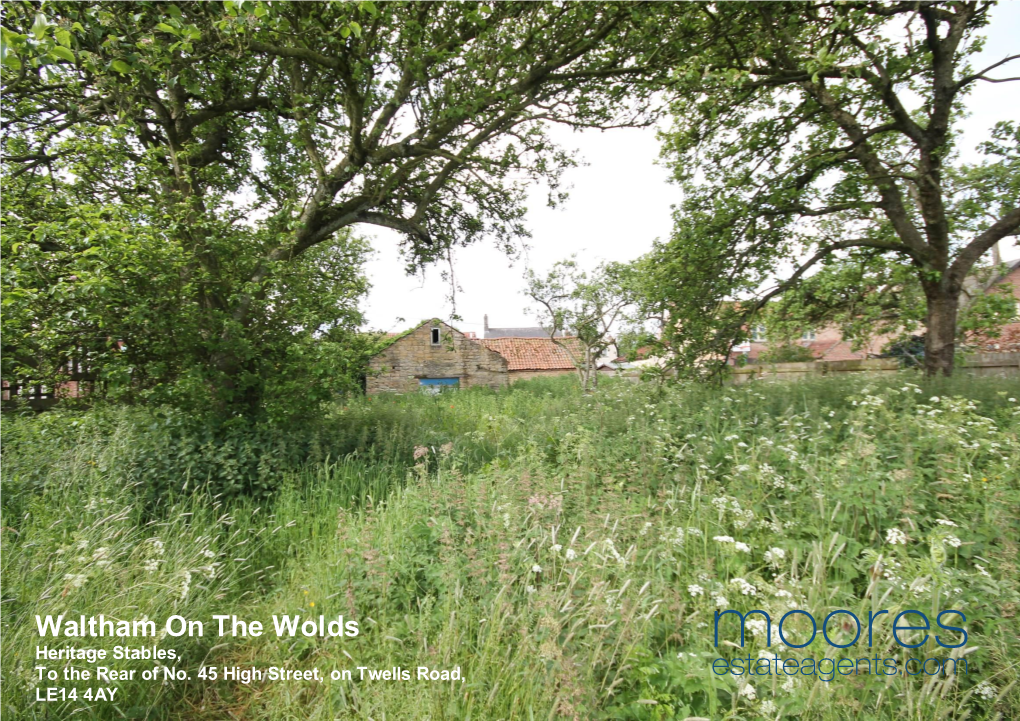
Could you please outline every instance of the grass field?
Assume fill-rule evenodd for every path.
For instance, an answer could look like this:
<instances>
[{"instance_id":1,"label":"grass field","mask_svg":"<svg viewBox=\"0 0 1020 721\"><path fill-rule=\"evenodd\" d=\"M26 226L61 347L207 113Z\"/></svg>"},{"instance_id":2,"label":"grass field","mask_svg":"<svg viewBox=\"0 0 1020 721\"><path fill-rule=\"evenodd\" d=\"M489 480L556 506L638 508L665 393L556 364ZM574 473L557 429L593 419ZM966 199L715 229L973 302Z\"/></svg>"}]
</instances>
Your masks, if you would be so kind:
<instances>
[{"instance_id":1,"label":"grass field","mask_svg":"<svg viewBox=\"0 0 1020 721\"><path fill-rule=\"evenodd\" d=\"M1020 717L1019 541L1020 537L1020 383L961 379L928 385L906 374L894 381L837 380L715 389L611 383L584 397L569 380L524 383L510 391L357 400L331 410L316 427L304 465L272 465L286 450L260 446L274 491L258 496L225 493L216 473L230 475L230 460L211 466L164 439L167 419L145 410L104 409L5 419L2 538L2 710L4 718L79 718L300 719L586 719L747 718L1006 719ZM114 703L35 704L37 613L162 620L174 614L207 622L204 637L159 638L158 647L180 651L190 681L122 684ZM202 665L337 669L460 666L466 682L240 682L198 677ZM803 649L777 643L775 624L790 609L808 610L820 623L833 610L891 612L853 647L835 649L820 637ZM732 614L714 646L714 613L763 609L773 618L771 654L815 662L819 673L782 676L714 675L713 659L759 658L766 641L762 623L748 620L744 649ZM903 663L909 658L953 659L968 672L910 675L821 673L822 660L877 656ZM273 614L342 616L360 623L356 638L277 637L269 623ZM904 608L924 611L933 628L924 646L904 649L893 636L891 618ZM262 621L271 631L257 638L217 637L214 613ZM968 638L962 649L940 648L933 636L955 644L960 635L934 627L943 609L963 610ZM855 635L845 613L827 625L831 641L845 645ZM790 643L811 637L803 614L783 627ZM125 640L104 638L57 642L111 649ZM924 631L900 632L899 639L917 643ZM119 668L150 668L151 660L119 663Z\"/></svg>"}]
</instances>

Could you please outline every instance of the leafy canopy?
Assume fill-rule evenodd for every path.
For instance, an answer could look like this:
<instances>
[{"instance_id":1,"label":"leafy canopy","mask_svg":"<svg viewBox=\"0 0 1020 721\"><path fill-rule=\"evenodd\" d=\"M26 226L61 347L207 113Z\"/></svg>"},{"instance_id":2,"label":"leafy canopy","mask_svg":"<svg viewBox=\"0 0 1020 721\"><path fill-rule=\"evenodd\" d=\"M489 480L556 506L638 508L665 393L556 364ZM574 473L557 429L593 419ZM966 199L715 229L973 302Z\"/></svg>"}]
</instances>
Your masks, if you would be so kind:
<instances>
[{"instance_id":1,"label":"leafy canopy","mask_svg":"<svg viewBox=\"0 0 1020 721\"><path fill-rule=\"evenodd\" d=\"M16 348L20 357L48 355L46 364L18 364L12 369L21 379L50 373L65 358L85 347L98 374L112 378L110 341L144 347L147 365L129 364L132 383L176 383L187 368L224 408L259 408L290 342L286 331L269 337L265 328L355 327L357 298L366 286L356 269L365 247L349 233L355 225L374 225L399 231L411 267L443 258L451 247L490 237L508 252L526 231L522 224L526 186L539 180L549 184L551 203L559 200L558 178L573 161L546 137L548 123L601 128L649 123L655 118L655 93L684 44L667 40L682 30L685 8L627 3L275 3L230 1L221 3L89 3L6 4L3 12L4 182L16 196L17 213L7 216L18 269L11 282L26 288ZM58 308L30 310L49 287L76 296L75 323L41 335L34 329ZM106 255L98 276L78 272L82 254ZM48 224L66 229L59 241L43 240L39 226ZM322 285L303 285L313 274L335 284L319 302ZM149 313L160 318L149 338L138 335ZM90 219L87 234L65 231L73 219ZM126 303L123 322L97 317ZM99 289L120 294L115 303L102 299ZM73 254L75 262L55 261L53 253Z\"/></svg>"},{"instance_id":2,"label":"leafy canopy","mask_svg":"<svg viewBox=\"0 0 1020 721\"><path fill-rule=\"evenodd\" d=\"M648 313L671 313L678 322L666 324L666 339L679 366L713 353L720 359L745 334L748 320L770 299L794 287L821 261L851 265L874 262L876 255L912 274L924 300L928 372L951 370L960 291L976 262L995 242L1020 228L1017 124L1001 123L980 149L989 160L972 166L959 162L955 124L963 114L966 94L976 82L1008 80L994 73L1017 55L983 69L970 68L967 58L982 46L977 32L988 23L991 3L851 3L700 5L700 34L721 38L677 68L673 127L664 136L664 153L685 196L676 212L673 237L656 247L647 266Z\"/></svg>"}]
</instances>

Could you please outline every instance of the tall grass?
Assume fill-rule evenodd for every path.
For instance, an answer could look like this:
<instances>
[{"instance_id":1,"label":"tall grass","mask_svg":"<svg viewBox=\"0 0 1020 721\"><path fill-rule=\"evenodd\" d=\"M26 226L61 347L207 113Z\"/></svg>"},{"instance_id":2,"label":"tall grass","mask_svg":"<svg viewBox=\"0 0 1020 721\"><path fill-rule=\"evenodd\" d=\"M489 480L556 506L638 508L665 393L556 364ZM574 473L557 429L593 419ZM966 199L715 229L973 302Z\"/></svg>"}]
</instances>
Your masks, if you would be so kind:
<instances>
[{"instance_id":1,"label":"tall grass","mask_svg":"<svg viewBox=\"0 0 1020 721\"><path fill-rule=\"evenodd\" d=\"M960 379L924 386L907 374L892 381L838 380L729 388L669 388L613 383L586 397L568 382L533 382L507 392L365 399L337 407L315 422L298 461L273 472L271 496L259 498L223 494L207 463L202 480L162 482L154 498L136 449L169 444L143 413L121 411L8 420L3 482L3 710L20 718L60 716L72 710L94 718L686 718L987 718L1019 715L1016 545L1020 500L1018 383ZM967 675L752 678L714 675L712 658L758 655L766 640L749 626L746 649L712 645L714 611L766 609L774 619L796 607L822 619L832 610L960 609L967 613ZM275 613L354 618L362 630L357 638L224 638L162 639L158 645L181 652L192 679L170 685L123 683L116 704L33 705L37 613L162 618L174 613L210 622L214 612L265 622ZM200 665L337 669L460 666L467 682L238 683L197 678ZM801 650L771 645L782 657L949 656L932 641L907 653L894 643L889 624L876 626L873 652L857 647L840 652L819 641ZM92 638L87 644L112 648L116 641ZM795 637L811 631L794 623Z\"/></svg>"}]
</instances>

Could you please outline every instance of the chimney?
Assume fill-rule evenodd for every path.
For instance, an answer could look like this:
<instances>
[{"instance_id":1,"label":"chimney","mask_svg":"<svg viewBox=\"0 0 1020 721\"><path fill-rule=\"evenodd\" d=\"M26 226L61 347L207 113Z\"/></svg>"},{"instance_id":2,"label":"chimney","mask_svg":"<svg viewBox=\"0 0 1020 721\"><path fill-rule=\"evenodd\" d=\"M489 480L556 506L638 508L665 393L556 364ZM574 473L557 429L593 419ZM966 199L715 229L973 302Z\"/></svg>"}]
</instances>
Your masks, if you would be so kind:
<instances>
[{"instance_id":1,"label":"chimney","mask_svg":"<svg viewBox=\"0 0 1020 721\"><path fill-rule=\"evenodd\" d=\"M489 328L488 323L488 317L486 313L483 317L483 337L487 337Z\"/></svg>"}]
</instances>

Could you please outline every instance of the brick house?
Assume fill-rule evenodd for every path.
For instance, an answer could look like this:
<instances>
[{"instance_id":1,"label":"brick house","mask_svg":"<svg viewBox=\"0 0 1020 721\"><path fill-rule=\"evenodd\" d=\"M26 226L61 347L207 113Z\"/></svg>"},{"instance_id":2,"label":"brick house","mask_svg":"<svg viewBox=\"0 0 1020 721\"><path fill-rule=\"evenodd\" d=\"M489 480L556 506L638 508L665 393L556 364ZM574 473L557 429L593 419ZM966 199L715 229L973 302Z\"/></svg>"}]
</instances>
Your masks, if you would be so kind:
<instances>
[{"instance_id":1,"label":"brick house","mask_svg":"<svg viewBox=\"0 0 1020 721\"><path fill-rule=\"evenodd\" d=\"M804 347L818 360L828 361L865 359L879 354L893 336L889 335L881 335L870 339L861 348L854 350L851 342L843 339L840 329L834 326L830 326L805 332L800 339L795 340L794 344ZM763 326L755 326L750 329L750 340L745 344L743 353L751 363L756 362L759 356L771 346L765 338L765 332ZM741 354L733 353L733 358Z\"/></svg>"},{"instance_id":2,"label":"brick house","mask_svg":"<svg viewBox=\"0 0 1020 721\"><path fill-rule=\"evenodd\" d=\"M455 388L482 387L497 389L523 379L577 372L569 354L547 338L514 338L478 339L436 319L423 322L409 331L393 338L386 347L370 359L365 391L369 395L388 392L407 393L423 391L432 392ZM564 338L563 342L576 343L576 339Z\"/></svg>"},{"instance_id":3,"label":"brick house","mask_svg":"<svg viewBox=\"0 0 1020 721\"><path fill-rule=\"evenodd\" d=\"M1020 258L1008 263L1005 272L990 279L982 284L973 283L969 285L965 284L964 292L966 296L965 302L980 293L985 293L1004 284L1008 286L1015 301L1015 316L1012 321L1002 326L997 337L990 337L977 335L968 339L968 344L978 350L984 352L1020 352Z\"/></svg>"}]
</instances>

